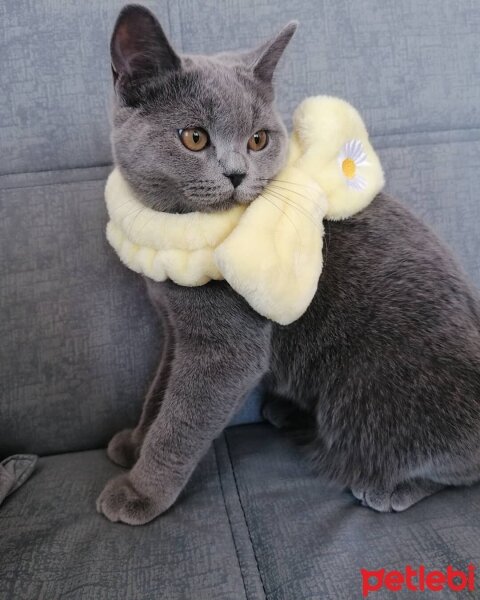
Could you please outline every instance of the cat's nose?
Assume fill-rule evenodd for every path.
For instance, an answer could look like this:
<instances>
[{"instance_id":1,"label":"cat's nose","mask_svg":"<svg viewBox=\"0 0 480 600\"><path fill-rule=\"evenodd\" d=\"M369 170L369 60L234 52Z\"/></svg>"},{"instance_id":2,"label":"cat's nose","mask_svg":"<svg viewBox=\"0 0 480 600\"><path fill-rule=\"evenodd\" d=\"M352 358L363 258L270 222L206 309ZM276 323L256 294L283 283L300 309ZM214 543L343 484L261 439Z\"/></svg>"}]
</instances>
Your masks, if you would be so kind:
<instances>
[{"instance_id":1,"label":"cat's nose","mask_svg":"<svg viewBox=\"0 0 480 600\"><path fill-rule=\"evenodd\" d=\"M237 188L246 176L246 173L239 172L235 172L233 173L224 173L224 174L231 182L234 188Z\"/></svg>"}]
</instances>

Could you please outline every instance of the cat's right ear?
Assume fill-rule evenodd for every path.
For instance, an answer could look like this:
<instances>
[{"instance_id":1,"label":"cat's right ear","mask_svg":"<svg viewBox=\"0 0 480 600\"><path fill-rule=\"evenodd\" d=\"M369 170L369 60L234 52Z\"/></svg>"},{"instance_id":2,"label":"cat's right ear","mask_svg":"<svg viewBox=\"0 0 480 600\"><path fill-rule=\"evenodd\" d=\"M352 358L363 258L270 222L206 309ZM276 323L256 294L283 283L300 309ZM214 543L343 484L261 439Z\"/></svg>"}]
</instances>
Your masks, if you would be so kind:
<instances>
[{"instance_id":1,"label":"cat's right ear","mask_svg":"<svg viewBox=\"0 0 480 600\"><path fill-rule=\"evenodd\" d=\"M275 68L286 47L294 34L298 26L298 21L291 21L280 31L272 38L256 49L243 54L243 59L252 69L257 79L267 84L271 84Z\"/></svg>"},{"instance_id":2,"label":"cat's right ear","mask_svg":"<svg viewBox=\"0 0 480 600\"><path fill-rule=\"evenodd\" d=\"M139 5L127 5L121 10L115 25L110 44L112 71L116 89L121 93L137 82L181 67L181 60L172 48L157 19L148 9Z\"/></svg>"}]
</instances>

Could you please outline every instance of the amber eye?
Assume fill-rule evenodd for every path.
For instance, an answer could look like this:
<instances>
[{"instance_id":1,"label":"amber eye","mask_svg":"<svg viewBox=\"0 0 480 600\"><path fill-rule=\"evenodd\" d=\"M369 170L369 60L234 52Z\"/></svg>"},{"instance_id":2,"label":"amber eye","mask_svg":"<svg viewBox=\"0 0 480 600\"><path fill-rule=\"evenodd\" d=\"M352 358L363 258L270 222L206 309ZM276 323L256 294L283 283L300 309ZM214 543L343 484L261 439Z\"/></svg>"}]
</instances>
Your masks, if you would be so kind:
<instances>
[{"instance_id":1,"label":"amber eye","mask_svg":"<svg viewBox=\"0 0 480 600\"><path fill-rule=\"evenodd\" d=\"M195 152L202 150L208 145L209 139L207 132L201 128L187 128L178 130L179 135L180 139L185 147L190 150Z\"/></svg>"},{"instance_id":2,"label":"amber eye","mask_svg":"<svg viewBox=\"0 0 480 600\"><path fill-rule=\"evenodd\" d=\"M261 150L267 146L268 140L268 133L264 130L259 130L250 137L248 141L248 147L250 150L257 151Z\"/></svg>"}]
</instances>

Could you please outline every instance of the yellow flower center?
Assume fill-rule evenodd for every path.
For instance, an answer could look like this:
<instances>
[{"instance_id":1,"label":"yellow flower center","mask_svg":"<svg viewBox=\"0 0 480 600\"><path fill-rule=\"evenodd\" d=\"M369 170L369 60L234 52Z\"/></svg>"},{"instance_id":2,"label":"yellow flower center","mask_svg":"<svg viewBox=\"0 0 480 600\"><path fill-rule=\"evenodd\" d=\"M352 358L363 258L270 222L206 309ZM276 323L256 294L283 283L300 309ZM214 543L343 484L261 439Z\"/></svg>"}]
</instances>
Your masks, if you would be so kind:
<instances>
[{"instance_id":1,"label":"yellow flower center","mask_svg":"<svg viewBox=\"0 0 480 600\"><path fill-rule=\"evenodd\" d=\"M356 166L354 160L350 158L346 158L342 163L342 169L343 173L347 178L352 179L355 175L356 170Z\"/></svg>"}]
</instances>

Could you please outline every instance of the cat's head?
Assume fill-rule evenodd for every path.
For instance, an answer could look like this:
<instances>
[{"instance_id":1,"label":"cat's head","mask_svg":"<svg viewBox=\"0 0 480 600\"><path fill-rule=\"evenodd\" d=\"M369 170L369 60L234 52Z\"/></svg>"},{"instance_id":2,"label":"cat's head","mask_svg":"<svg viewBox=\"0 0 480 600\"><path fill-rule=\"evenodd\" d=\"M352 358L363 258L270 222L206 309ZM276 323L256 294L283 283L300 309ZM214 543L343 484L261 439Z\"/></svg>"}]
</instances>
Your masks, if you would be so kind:
<instances>
[{"instance_id":1,"label":"cat's head","mask_svg":"<svg viewBox=\"0 0 480 600\"><path fill-rule=\"evenodd\" d=\"M145 7L130 5L121 10L111 40L111 53L115 92L112 144L116 164L143 202L156 210L170 212L214 211L225 209L236 203L249 203L258 195L266 184L280 169L284 160L287 143L285 127L274 106L272 79L277 62L296 29L296 23L290 23L276 36L255 50L239 53L223 53L211 56L180 56L173 50L156 18Z\"/></svg>"}]
</instances>

